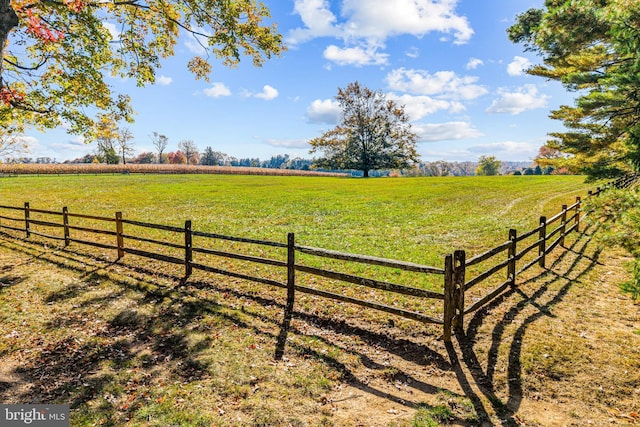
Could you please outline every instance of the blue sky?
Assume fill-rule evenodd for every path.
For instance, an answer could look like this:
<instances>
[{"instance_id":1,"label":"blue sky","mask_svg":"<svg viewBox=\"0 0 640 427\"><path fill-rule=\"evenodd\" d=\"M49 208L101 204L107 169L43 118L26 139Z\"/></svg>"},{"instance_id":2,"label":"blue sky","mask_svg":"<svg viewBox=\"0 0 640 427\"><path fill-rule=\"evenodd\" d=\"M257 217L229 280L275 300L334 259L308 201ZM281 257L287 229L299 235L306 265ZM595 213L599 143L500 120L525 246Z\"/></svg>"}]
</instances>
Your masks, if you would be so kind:
<instances>
[{"instance_id":1,"label":"blue sky","mask_svg":"<svg viewBox=\"0 0 640 427\"><path fill-rule=\"evenodd\" d=\"M505 32L518 14L532 7L542 7L543 0L265 0L274 21L285 38L288 51L257 69L247 57L234 69L215 63L210 83L195 79L185 66L198 47L193 38L181 37L175 56L164 62L154 85L138 88L133 81L114 80L110 82L116 92L130 94L136 114L134 124L125 124L133 132L135 152L154 151L149 135L156 131L169 137L168 151L175 151L180 140L193 140L202 151L207 146L239 158L267 158L280 154L310 158L308 141L336 125L339 113L334 97L338 89L356 80L404 105L419 136L418 151L422 160L473 161L482 155L492 155L501 160L530 161L547 139L547 133L561 129L561 124L548 118L550 109L572 102L572 98L558 84L524 74L523 69L539 61L538 57L509 42ZM95 150L95 144L86 144L79 138L58 129L43 134L32 132L26 134L33 143L30 157L48 156L60 161L80 157Z\"/></svg>"}]
</instances>

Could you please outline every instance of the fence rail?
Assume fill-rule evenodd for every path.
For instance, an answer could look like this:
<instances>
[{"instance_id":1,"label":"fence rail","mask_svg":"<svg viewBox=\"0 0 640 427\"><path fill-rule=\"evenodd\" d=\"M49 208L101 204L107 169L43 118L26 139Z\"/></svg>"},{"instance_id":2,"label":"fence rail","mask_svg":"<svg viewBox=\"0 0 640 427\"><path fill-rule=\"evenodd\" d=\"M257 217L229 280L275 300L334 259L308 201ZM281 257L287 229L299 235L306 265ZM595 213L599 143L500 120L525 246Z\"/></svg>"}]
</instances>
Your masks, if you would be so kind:
<instances>
[{"instance_id":1,"label":"fence rail","mask_svg":"<svg viewBox=\"0 0 640 427\"><path fill-rule=\"evenodd\" d=\"M0 211L23 212L21 218L0 214L0 229L23 233L28 240L33 235L64 242L65 247L73 243L117 251L117 260L128 254L171 264L184 265L185 278L190 276L194 269L258 283L287 290L287 302L285 306L285 325L291 320L297 292L348 303L422 322L443 325L445 340L450 340L453 328L462 328L465 315L482 308L516 283L517 277L536 265L545 268L546 256L559 246L564 246L565 236L580 229L582 199L578 196L571 206L563 205L561 211L549 218L542 216L537 227L520 234L514 229L509 230L508 241L468 259L465 250L458 250L444 258L443 268L383 258L353 254L296 244L294 233L288 234L286 243L239 237L193 230L191 220L186 220L183 227L150 223L124 218L121 211L110 217L71 213L66 206L59 211L31 208L28 202L21 207L0 205ZM442 276L442 292L380 280L314 266L296 260L298 254L317 258L364 264L432 276ZM437 317L416 311L301 284L296 272L333 282L346 283L392 294L409 296L425 300L442 300L442 316ZM229 259L277 268L286 273L282 280L229 270L218 265L208 265L205 256ZM282 259L207 247L212 242L252 245L286 251L286 256ZM626 188L640 179L640 174L630 174L589 193L588 197L596 196L608 188ZM498 285L480 297L465 294L477 285L493 278L506 268L505 280L497 278ZM135 234L130 229L145 229L163 233L167 240ZM167 249L169 253L151 252L134 244L147 243ZM482 272L476 273L481 263L494 262ZM474 298L470 305L465 305L465 299ZM197 237L198 247L193 244L193 237ZM93 223L77 223L79 219ZM62 233L51 234L62 228ZM99 241L96 235L104 237Z\"/></svg>"},{"instance_id":2,"label":"fence rail","mask_svg":"<svg viewBox=\"0 0 640 427\"><path fill-rule=\"evenodd\" d=\"M445 301L450 301L453 306L447 310L452 319L449 323L454 327L462 327L464 316L484 307L510 287L515 285L518 276L536 265L545 269L546 263L546 256L559 246L564 246L566 236L575 231L579 231L581 216L581 208L583 200L577 196L575 203L569 206L563 204L561 211L549 218L541 216L539 220L539 226L519 235L516 229L509 229L509 240L499 245L465 261L466 255L465 251L456 251L455 257L462 261L451 264L451 279L445 282L449 285L445 289ZM465 307L465 293L478 284L486 281L506 268L506 279L482 296L478 297L469 305ZM632 173L608 183L602 188L598 187L595 192L589 190L588 197L597 196L609 188L627 188L640 179L640 174ZM465 281L465 277L469 276L468 268L489 260L494 261L493 265L474 277ZM518 270L518 263L537 250L532 259L528 259ZM445 329L445 339L450 337L451 331ZM507 256L503 259L497 258L506 252ZM523 241L527 245L523 248L519 246ZM551 228L558 223L557 227Z\"/></svg>"}]
</instances>

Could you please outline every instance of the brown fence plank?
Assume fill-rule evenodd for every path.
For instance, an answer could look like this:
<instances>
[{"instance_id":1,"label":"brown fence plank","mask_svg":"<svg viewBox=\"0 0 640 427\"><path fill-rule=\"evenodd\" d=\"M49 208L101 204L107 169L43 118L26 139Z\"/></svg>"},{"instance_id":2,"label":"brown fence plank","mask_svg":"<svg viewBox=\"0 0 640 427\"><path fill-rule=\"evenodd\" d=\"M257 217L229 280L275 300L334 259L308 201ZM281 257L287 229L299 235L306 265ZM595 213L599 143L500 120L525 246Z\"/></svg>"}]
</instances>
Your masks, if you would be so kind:
<instances>
[{"instance_id":1,"label":"brown fence plank","mask_svg":"<svg viewBox=\"0 0 640 427\"><path fill-rule=\"evenodd\" d=\"M351 254L338 251L324 249L297 245L295 250L308 254L321 257L356 262L393 268L397 268L402 270L416 272L435 274L444 274L444 269L430 266L421 265L413 263L399 261L383 258L361 255Z\"/></svg>"},{"instance_id":2,"label":"brown fence plank","mask_svg":"<svg viewBox=\"0 0 640 427\"><path fill-rule=\"evenodd\" d=\"M23 232L25 231L24 228L13 227L11 226L4 225L0 225L0 228L2 228L17 231Z\"/></svg>"},{"instance_id":3,"label":"brown fence plank","mask_svg":"<svg viewBox=\"0 0 640 427\"><path fill-rule=\"evenodd\" d=\"M168 242L152 239L136 236L125 234L121 234L122 239L126 239L133 240L141 242L150 243L162 246L174 248L178 249L182 249L185 247L183 244L179 244Z\"/></svg>"},{"instance_id":4,"label":"brown fence plank","mask_svg":"<svg viewBox=\"0 0 640 427\"><path fill-rule=\"evenodd\" d=\"M287 263L283 261L266 258L251 256L228 252L209 249L193 247L195 248L192 248L193 252L218 256L226 258L236 259L240 260L253 262L267 265L271 265L281 267L286 267Z\"/></svg>"},{"instance_id":5,"label":"brown fence plank","mask_svg":"<svg viewBox=\"0 0 640 427\"><path fill-rule=\"evenodd\" d=\"M107 230L101 230L88 228L84 227L74 226L70 225L68 228L71 230L82 231L91 233L109 235L113 236L117 234L116 232Z\"/></svg>"},{"instance_id":6,"label":"brown fence plank","mask_svg":"<svg viewBox=\"0 0 640 427\"><path fill-rule=\"evenodd\" d=\"M68 215L69 217L85 219L95 220L111 222L115 222L115 218L110 218L98 216L79 214L69 212Z\"/></svg>"},{"instance_id":7,"label":"brown fence plank","mask_svg":"<svg viewBox=\"0 0 640 427\"><path fill-rule=\"evenodd\" d=\"M438 319L418 313L384 305L367 301L365 301L350 297L299 285L296 285L295 290L301 292L349 303L386 312L425 323L443 324L442 320Z\"/></svg>"},{"instance_id":8,"label":"brown fence plank","mask_svg":"<svg viewBox=\"0 0 640 427\"><path fill-rule=\"evenodd\" d=\"M142 227L174 232L179 233L184 233L184 229L178 227L165 225L148 223L144 222L124 219L122 219L122 223Z\"/></svg>"},{"instance_id":9,"label":"brown fence plank","mask_svg":"<svg viewBox=\"0 0 640 427\"><path fill-rule=\"evenodd\" d=\"M0 205L1 210L2 209L17 210L24 210L24 207L18 207L12 206Z\"/></svg>"},{"instance_id":10,"label":"brown fence plank","mask_svg":"<svg viewBox=\"0 0 640 427\"><path fill-rule=\"evenodd\" d=\"M19 222L24 222L24 218L20 218L10 217L0 215L0 219L2 219ZM24 229L21 230L24 231Z\"/></svg>"},{"instance_id":11,"label":"brown fence plank","mask_svg":"<svg viewBox=\"0 0 640 427\"><path fill-rule=\"evenodd\" d=\"M444 295L433 291L426 290L375 280L347 274L300 265L295 265L296 270L307 273L332 279L339 280L368 287L392 292L401 294L434 299L444 299Z\"/></svg>"},{"instance_id":12,"label":"brown fence plank","mask_svg":"<svg viewBox=\"0 0 640 427\"><path fill-rule=\"evenodd\" d=\"M283 288L287 287L286 285L281 283L274 280L261 278L256 277L230 271L209 266L193 262L195 263L191 264L194 269L196 269L208 272L227 276L250 281L266 284L272 286Z\"/></svg>"},{"instance_id":13,"label":"brown fence plank","mask_svg":"<svg viewBox=\"0 0 640 427\"><path fill-rule=\"evenodd\" d=\"M55 215L59 216L63 214L60 212L53 211L47 210L38 209L30 208L30 211L33 213L39 213L44 214Z\"/></svg>"},{"instance_id":14,"label":"brown fence plank","mask_svg":"<svg viewBox=\"0 0 640 427\"><path fill-rule=\"evenodd\" d=\"M498 271L505 267L509 264L510 260L508 259L480 274L473 279L469 280L465 285L465 290L467 290L490 277Z\"/></svg>"},{"instance_id":15,"label":"brown fence plank","mask_svg":"<svg viewBox=\"0 0 640 427\"><path fill-rule=\"evenodd\" d=\"M475 256L467 260L465 265L468 267L476 264L486 260L508 249L512 245L512 241L508 241L500 245L481 254Z\"/></svg>"},{"instance_id":16,"label":"brown fence plank","mask_svg":"<svg viewBox=\"0 0 640 427\"><path fill-rule=\"evenodd\" d=\"M51 227L63 227L64 225L60 223L53 223L51 222L38 220L30 219L29 222L33 225L37 225Z\"/></svg>"},{"instance_id":17,"label":"brown fence plank","mask_svg":"<svg viewBox=\"0 0 640 427\"><path fill-rule=\"evenodd\" d=\"M539 262L542 257L541 254L524 266L519 270L516 273L516 275L519 275L527 270Z\"/></svg>"},{"instance_id":18,"label":"brown fence plank","mask_svg":"<svg viewBox=\"0 0 640 427\"><path fill-rule=\"evenodd\" d=\"M203 237L237 242L241 243L245 243L261 245L282 248L287 248L287 245L282 243L263 240L246 238L236 237L213 233L196 231L192 231L193 236Z\"/></svg>"},{"instance_id":19,"label":"brown fence plank","mask_svg":"<svg viewBox=\"0 0 640 427\"><path fill-rule=\"evenodd\" d=\"M523 258L527 253L534 249L538 248L540 244L540 240L537 240L521 251L516 255L516 259L519 260Z\"/></svg>"}]
</instances>

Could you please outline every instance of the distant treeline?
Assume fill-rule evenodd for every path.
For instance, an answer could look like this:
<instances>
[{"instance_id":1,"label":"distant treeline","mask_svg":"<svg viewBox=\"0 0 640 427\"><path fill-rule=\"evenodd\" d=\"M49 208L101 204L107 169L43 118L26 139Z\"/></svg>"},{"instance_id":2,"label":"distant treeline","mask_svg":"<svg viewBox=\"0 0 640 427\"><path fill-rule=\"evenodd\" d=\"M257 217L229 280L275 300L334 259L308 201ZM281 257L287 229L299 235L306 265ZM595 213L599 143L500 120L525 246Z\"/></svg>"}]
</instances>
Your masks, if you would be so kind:
<instances>
[{"instance_id":1,"label":"distant treeline","mask_svg":"<svg viewBox=\"0 0 640 427\"><path fill-rule=\"evenodd\" d=\"M218 166L296 170L307 171L313 169L313 159L291 158L288 154L273 156L267 160L262 160L258 158L238 158L219 152L205 150L198 163L202 166ZM479 163L470 161L460 162L435 161L433 162L423 162L410 169L402 170L385 170L371 171L369 175L373 177L396 176L474 176ZM520 162L502 161L500 173L504 175L536 175L563 174L567 171L555 170L551 167L541 167L531 162ZM56 164L61 163L49 157L21 157L13 159L8 159L5 163L32 164ZM132 164L152 164L157 163L157 156L153 153L143 153L138 156L126 162ZM63 164L76 164L101 163L99 157L94 154L88 154L80 158L63 162ZM354 176L362 176L362 171L348 170L333 171L331 172L345 173ZM163 163L170 164L175 162L175 153L167 153Z\"/></svg>"}]
</instances>

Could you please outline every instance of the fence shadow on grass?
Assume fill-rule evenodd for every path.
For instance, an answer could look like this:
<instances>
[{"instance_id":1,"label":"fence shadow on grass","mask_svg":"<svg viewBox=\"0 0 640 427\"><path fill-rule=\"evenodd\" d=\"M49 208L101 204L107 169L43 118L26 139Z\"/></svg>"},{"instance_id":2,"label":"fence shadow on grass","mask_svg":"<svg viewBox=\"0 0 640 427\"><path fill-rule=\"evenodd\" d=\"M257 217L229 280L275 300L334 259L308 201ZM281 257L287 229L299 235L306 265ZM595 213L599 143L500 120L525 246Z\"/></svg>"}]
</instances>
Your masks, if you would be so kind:
<instances>
[{"instance_id":1,"label":"fence shadow on grass","mask_svg":"<svg viewBox=\"0 0 640 427\"><path fill-rule=\"evenodd\" d=\"M115 366L127 366L135 357L135 346L145 342L159 359L149 361L149 369L162 363L163 358L179 359L182 369L173 373L187 380L196 380L206 374L208 367L197 360L197 348L208 343L203 342L189 348L185 335L167 330L165 325L178 321L188 324L205 314L220 317L272 342L277 351L283 352L285 341L290 351L319 360L333 368L349 384L362 392L395 402L402 401L406 407L416 408L422 405L421 401L401 399L386 389L377 388L357 377L347 365L302 343L297 337L304 336L358 358L364 366L373 371L381 371L390 367L378 363L367 355L343 343L355 336L369 346L374 346L416 365L430 364L443 371L454 371L464 393L473 405L479 420L490 420L486 404L508 425L513 425L522 397L522 342L529 325L546 316L552 316L551 308L561 302L573 284L592 269L598 261L598 251L591 257L585 254L592 231L585 230L540 274L511 288L482 309L478 310L468 322L467 330L456 334L459 351L447 343L445 355L415 340L402 339L341 320L296 310L296 319L343 337L342 342L298 328L295 323L281 321L285 303L282 297L253 291L227 284L229 279L203 282L192 276L189 280L130 262L126 259L112 260L67 248L43 252L35 245L19 240L3 241L0 245L10 246L38 259L80 272L80 277L90 285L94 281L110 280L120 286L120 290L84 301L82 308L117 300L131 288L142 293L141 301L156 302L171 299L175 307L154 320L126 310L118 314L108 327L114 342L102 348L92 348L63 341L47 351L51 362L45 371L43 367L16 372L26 381L42 385L42 378L52 379L59 387L47 390L43 401L52 401L71 386L78 386L78 379L68 377L68 372L79 371L80 379L98 369L100 360L110 359ZM504 403L498 396L494 383L499 350L508 327L528 307L534 307L536 312L520 321L508 351L508 399ZM235 313L238 308L226 302L199 300L197 304L181 303L185 298L196 298L195 292L205 289L259 305L273 307L280 314L271 316L240 307L242 315L254 319L248 323ZM514 301L513 305L493 327L486 368L484 371L473 347L480 328L485 322L494 322L489 318L489 312L508 301ZM73 402L72 407L105 391L113 379L107 376L94 376ZM432 395L442 392L440 388L400 370L399 375L416 390ZM73 284L60 291L49 295L45 302L52 303L76 297L87 288ZM62 326L83 327L77 318L55 319L48 326L53 329ZM127 280L119 280L114 269L126 270ZM11 394L5 383L0 391L0 397ZM150 329L159 325L161 333L150 334ZM534 289L529 296L525 291L525 287ZM287 339L289 332L295 339Z\"/></svg>"},{"instance_id":2,"label":"fence shadow on grass","mask_svg":"<svg viewBox=\"0 0 640 427\"><path fill-rule=\"evenodd\" d=\"M14 373L22 382L33 386L25 391L5 383L0 389L0 400L5 400L10 396L17 401L66 402L75 408L99 396L109 396L116 374L102 371L101 365L107 360L115 370L130 368L136 362L148 373L135 380L144 385L151 384L159 373L167 371L187 381L196 381L206 375L211 367L197 358L201 350L209 345L206 339L190 344L186 333L171 329L174 324L195 325L202 316L214 316L264 338L278 348L284 330L281 319L285 303L281 295L256 292L229 284L228 279L203 282L192 276L189 280L129 264L123 259L116 261L66 248L40 251L37 244L8 239L0 242L0 246L26 254L31 260L38 259L78 273L82 283L72 283L47 295L44 300L48 305L71 300L107 280L118 287L86 299L76 305L78 311L96 309L113 303L131 291L139 292L141 303L165 302L165 310L155 316L146 315L129 308L123 308L106 324L94 331L105 343L99 346L89 343L79 343L69 336L44 348L40 363L16 367ZM360 348L347 344L356 337L367 346L372 346L419 366L431 366L445 372L453 369L446 356L416 339L396 337L384 330L371 330L361 325L296 310L294 323L289 324L287 348L298 355L318 360L334 369L342 380L364 393L401 404L408 408L424 407L423 400L401 398L393 392L393 387L381 388L373 385L353 372L351 367L337 359L306 344L307 339L352 356L372 372L382 372L394 367L375 360ZM432 395L445 392L452 396L465 397L450 390L445 390L400 369L393 375L422 393ZM91 321L75 313L60 313L45 325L51 331L63 328L91 328ZM119 409L133 418L136 406L142 405L149 396L139 395L127 404L129 409ZM229 300L250 302L260 307L272 307L277 316L271 316L247 305L233 304ZM103 418L113 425L117 423L116 408L104 409ZM208 289L226 297L213 300L200 298L199 292ZM140 363L138 350L144 346L150 349L150 355ZM333 333L332 337L312 332L317 328ZM314 327L300 329L300 322ZM167 360L178 362L170 366L166 365Z\"/></svg>"},{"instance_id":3,"label":"fence shadow on grass","mask_svg":"<svg viewBox=\"0 0 640 427\"><path fill-rule=\"evenodd\" d=\"M460 360L453 344L447 346L451 363L461 385L476 407L476 413L487 414L484 402L488 402L501 421L506 426L519 425L515 415L520 407L523 395L522 372L521 360L523 343L529 326L544 317L555 317L551 309L563 301L570 289L595 267L599 262L600 249L594 249L592 257L586 254L591 242L591 237L595 232L595 225L577 235L576 239L541 273L511 288L475 314L469 321L466 330L457 331L456 336L462 359ZM504 402L497 394L495 373L498 363L500 346L505 343L506 330L516 322L517 327L510 342L507 357L507 398ZM491 331L491 342L487 354L486 368L484 370L474 347L481 327L485 323L495 323ZM512 302L511 306L496 324L490 317L490 312L508 301ZM471 386L472 382L485 398L481 399ZM532 314L526 315L525 310L532 307L536 311ZM462 363L471 376L469 379L461 365ZM531 290L530 295L524 289Z\"/></svg>"}]
</instances>

